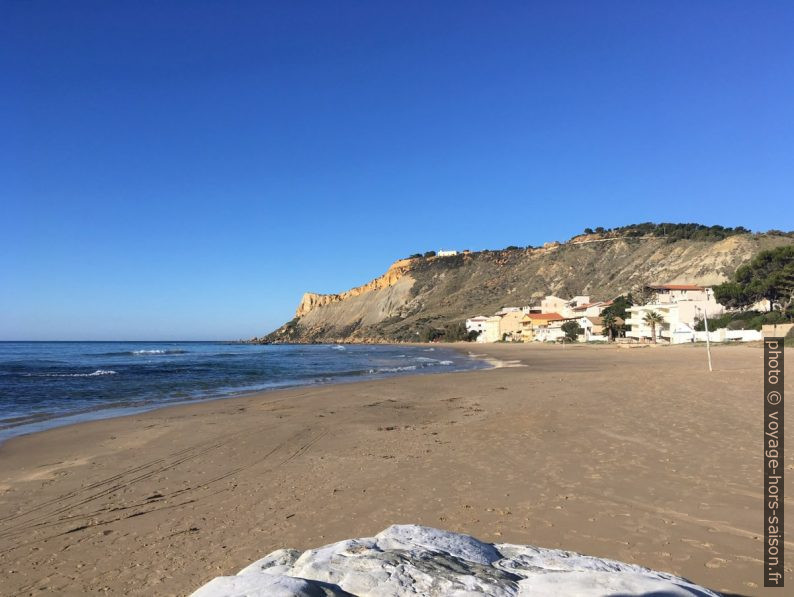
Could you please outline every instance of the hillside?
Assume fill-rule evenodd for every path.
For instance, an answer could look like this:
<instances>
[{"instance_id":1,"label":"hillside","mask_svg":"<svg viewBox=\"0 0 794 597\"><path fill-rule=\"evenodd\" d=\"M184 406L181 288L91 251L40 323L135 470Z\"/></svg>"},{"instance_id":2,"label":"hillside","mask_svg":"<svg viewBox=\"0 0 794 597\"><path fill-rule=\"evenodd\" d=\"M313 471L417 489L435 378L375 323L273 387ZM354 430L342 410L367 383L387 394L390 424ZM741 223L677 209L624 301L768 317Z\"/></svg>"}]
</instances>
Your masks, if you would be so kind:
<instances>
[{"instance_id":1,"label":"hillside","mask_svg":"<svg viewBox=\"0 0 794 597\"><path fill-rule=\"evenodd\" d=\"M447 257L413 257L395 262L384 275L361 286L339 294L325 295L306 293L301 300L294 319L256 342L356 342L415 341L419 330L427 326L441 326L479 314L490 315L502 307L535 304L545 295L552 294L566 298L581 294L590 295L592 300L605 300L629 291L640 284L671 283L717 284L726 280L736 268L762 250L794 243L794 237L775 234L734 234L719 240L674 239L655 236L621 236L609 231L603 234L590 234L578 236L565 243L550 243L538 248L512 248L494 251L469 252Z\"/></svg>"}]
</instances>

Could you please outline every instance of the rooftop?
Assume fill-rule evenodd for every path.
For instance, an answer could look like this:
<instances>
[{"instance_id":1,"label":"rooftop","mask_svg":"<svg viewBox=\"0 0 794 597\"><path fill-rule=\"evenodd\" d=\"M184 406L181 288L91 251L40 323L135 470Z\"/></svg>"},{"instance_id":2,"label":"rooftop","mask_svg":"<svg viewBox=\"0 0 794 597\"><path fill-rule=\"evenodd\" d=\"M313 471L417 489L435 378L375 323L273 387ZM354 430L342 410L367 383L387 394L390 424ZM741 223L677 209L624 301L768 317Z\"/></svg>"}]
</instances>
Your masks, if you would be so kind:
<instances>
[{"instance_id":1,"label":"rooftop","mask_svg":"<svg viewBox=\"0 0 794 597\"><path fill-rule=\"evenodd\" d=\"M600 301L598 302L594 302L580 305L573 308L574 311L582 310L586 310L588 308L596 306L601 306L606 307L612 304L614 301Z\"/></svg>"},{"instance_id":2,"label":"rooftop","mask_svg":"<svg viewBox=\"0 0 794 597\"><path fill-rule=\"evenodd\" d=\"M664 284L662 285L649 285L649 288L659 290L685 290L702 291L706 289L701 286L696 285L678 284Z\"/></svg>"},{"instance_id":3,"label":"rooftop","mask_svg":"<svg viewBox=\"0 0 794 597\"><path fill-rule=\"evenodd\" d=\"M543 320L548 321L560 319L564 319L563 316L557 313L529 313L525 315L525 318L528 318L532 320Z\"/></svg>"}]
</instances>

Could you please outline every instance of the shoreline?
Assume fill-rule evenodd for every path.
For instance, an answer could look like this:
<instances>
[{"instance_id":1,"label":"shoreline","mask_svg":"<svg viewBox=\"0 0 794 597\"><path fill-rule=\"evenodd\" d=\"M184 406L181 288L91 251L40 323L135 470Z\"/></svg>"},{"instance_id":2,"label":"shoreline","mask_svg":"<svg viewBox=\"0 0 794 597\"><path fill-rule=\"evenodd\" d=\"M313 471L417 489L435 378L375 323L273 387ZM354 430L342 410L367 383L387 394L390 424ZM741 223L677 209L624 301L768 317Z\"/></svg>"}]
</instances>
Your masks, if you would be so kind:
<instances>
[{"instance_id":1,"label":"shoreline","mask_svg":"<svg viewBox=\"0 0 794 597\"><path fill-rule=\"evenodd\" d=\"M282 547L311 548L349 537L368 536L393 523L415 523L471 534L485 540L565 549L642 565L680 575L715 590L762 596L758 527L761 459L754 448L761 436L761 402L747 399L759 393L761 350L714 347L715 371L710 377L688 350L618 350L502 344L449 346L515 366L291 388L159 408L144 413L65 426L6 440L0 449L0 581L12 593L43 590L63 593L188 594L216 575L232 574L266 553Z\"/></svg>"},{"instance_id":2,"label":"shoreline","mask_svg":"<svg viewBox=\"0 0 794 597\"><path fill-rule=\"evenodd\" d=\"M467 371L471 369L434 370L428 369L420 372L404 373L393 375L380 375L363 376L359 379L329 379L322 381L277 385L255 389L237 390L208 396L142 404L103 405L64 415L52 415L44 414L35 418L31 415L17 417L31 419L23 423L11 424L0 429L0 446L15 438L43 432L52 429L89 422L131 416L155 410L198 403L257 395L263 393L289 389L371 381L393 377L417 376ZM478 360L492 367L501 365L492 363L487 359L478 359L459 347L451 345L444 346L471 359ZM397 343L389 346L402 346L427 347L429 344L413 343ZM21 428L25 429L20 432L15 432ZM120 345L126 343L119 340ZM82 342L72 342L78 344Z\"/></svg>"},{"instance_id":3,"label":"shoreline","mask_svg":"<svg viewBox=\"0 0 794 597\"><path fill-rule=\"evenodd\" d=\"M0 430L0 446L16 438L45 432L50 430L84 423L128 417L162 409L230 399L251 397L272 392L300 388L360 383L396 377L415 377L430 375L459 373L479 369L458 369L456 370L431 370L399 375L335 381L335 380L311 383L298 383L291 385L252 390L247 390L212 396L137 406L104 406L93 409L62 416L43 416L37 420L16 425L11 425ZM473 353L471 349L483 344L462 342L440 344L441 347L460 353L471 359L480 361L488 366L478 370L508 367L524 366L513 360L500 360L487 355ZM382 343L393 346L436 347L432 343ZM11 430L28 426L36 428L20 433L7 433ZM537 345L541 349L555 350L554 346ZM107 416L90 416L91 413L105 413ZM82 343L79 341L60 341L64 343ZM597 347L583 345L576 349ZM336 344L359 345L355 343L338 343ZM55 424L48 425L49 421Z\"/></svg>"}]
</instances>

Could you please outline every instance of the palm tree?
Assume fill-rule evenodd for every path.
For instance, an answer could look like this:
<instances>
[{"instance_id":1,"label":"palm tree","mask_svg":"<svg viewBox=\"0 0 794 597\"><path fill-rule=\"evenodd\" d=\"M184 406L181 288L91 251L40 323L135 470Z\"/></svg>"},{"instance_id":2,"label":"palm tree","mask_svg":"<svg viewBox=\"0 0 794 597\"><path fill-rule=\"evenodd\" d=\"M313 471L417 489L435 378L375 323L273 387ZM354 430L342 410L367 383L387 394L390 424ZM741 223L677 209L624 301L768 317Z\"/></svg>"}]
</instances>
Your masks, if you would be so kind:
<instances>
[{"instance_id":1,"label":"palm tree","mask_svg":"<svg viewBox=\"0 0 794 597\"><path fill-rule=\"evenodd\" d=\"M649 311L643 318L644 323L645 323L651 327L652 344L657 342L656 333L656 325L664 322L662 315L655 311Z\"/></svg>"},{"instance_id":2,"label":"palm tree","mask_svg":"<svg viewBox=\"0 0 794 597\"><path fill-rule=\"evenodd\" d=\"M608 340L611 342L613 339L613 334L614 328L616 324L616 319L614 314L610 311L607 311L602 314L602 327L607 329L608 333Z\"/></svg>"}]
</instances>

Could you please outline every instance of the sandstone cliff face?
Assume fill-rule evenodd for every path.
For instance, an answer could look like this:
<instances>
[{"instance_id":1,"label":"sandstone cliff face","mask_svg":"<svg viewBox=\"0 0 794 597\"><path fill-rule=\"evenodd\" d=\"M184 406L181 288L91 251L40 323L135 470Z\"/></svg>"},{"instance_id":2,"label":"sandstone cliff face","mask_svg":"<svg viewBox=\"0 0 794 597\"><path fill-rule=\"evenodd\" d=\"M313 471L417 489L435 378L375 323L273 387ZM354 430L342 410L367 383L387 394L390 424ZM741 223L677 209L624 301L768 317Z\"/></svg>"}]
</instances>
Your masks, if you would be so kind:
<instances>
[{"instance_id":1,"label":"sandstone cliff face","mask_svg":"<svg viewBox=\"0 0 794 597\"><path fill-rule=\"evenodd\" d=\"M595 300L605 300L629 291L640 284L671 283L717 284L729 278L736 268L761 250L794 243L794 239L779 236L742 234L717 242L682 240L671 243L662 238L577 239L567 243L547 243L543 248L476 252L441 258L420 258L398 261L381 277L344 293L329 295L305 294L300 304L295 319L260 340L270 342L376 342L416 340L417 332L424 326L440 326L481 314L488 315L505 306L519 306L536 303L548 293L566 298L587 293Z\"/></svg>"},{"instance_id":2,"label":"sandstone cliff face","mask_svg":"<svg viewBox=\"0 0 794 597\"><path fill-rule=\"evenodd\" d=\"M390 287L396 284L411 267L411 265L417 259L402 259L392 264L385 274L363 285L339 294L320 294L308 292L304 294L295 315L298 319L318 307L345 300L372 291Z\"/></svg>"}]
</instances>

